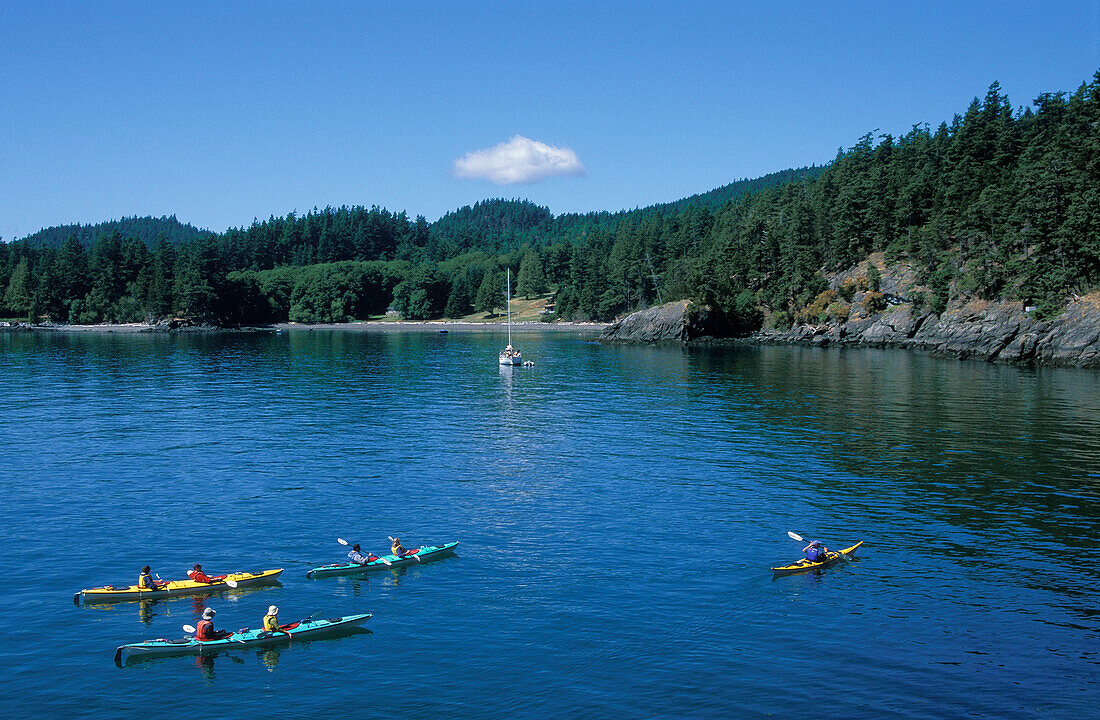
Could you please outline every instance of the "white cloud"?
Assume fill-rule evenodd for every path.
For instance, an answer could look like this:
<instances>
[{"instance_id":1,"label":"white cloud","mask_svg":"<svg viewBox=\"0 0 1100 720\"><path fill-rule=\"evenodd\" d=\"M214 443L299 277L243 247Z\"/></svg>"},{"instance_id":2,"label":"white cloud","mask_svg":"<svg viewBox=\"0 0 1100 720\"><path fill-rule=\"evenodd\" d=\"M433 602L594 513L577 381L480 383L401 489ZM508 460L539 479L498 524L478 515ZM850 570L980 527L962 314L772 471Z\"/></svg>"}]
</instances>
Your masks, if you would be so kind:
<instances>
[{"instance_id":1,"label":"white cloud","mask_svg":"<svg viewBox=\"0 0 1100 720\"><path fill-rule=\"evenodd\" d=\"M561 176L584 176L588 173L574 151L567 147L555 147L517 135L506 142L487 149L473 151L454 161L452 172L456 177L468 179L483 179L501 185L518 183L533 184L550 177Z\"/></svg>"}]
</instances>

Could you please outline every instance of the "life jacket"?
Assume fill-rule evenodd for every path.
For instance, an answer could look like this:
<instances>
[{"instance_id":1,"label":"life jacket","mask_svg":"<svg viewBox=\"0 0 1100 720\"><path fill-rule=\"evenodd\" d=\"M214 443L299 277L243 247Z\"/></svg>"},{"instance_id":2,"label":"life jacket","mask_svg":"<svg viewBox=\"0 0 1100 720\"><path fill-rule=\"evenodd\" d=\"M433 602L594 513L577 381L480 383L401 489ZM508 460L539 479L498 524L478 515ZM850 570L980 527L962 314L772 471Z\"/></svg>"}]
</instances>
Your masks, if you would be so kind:
<instances>
[{"instance_id":1,"label":"life jacket","mask_svg":"<svg viewBox=\"0 0 1100 720\"><path fill-rule=\"evenodd\" d=\"M826 552L820 546L815 546L809 548L806 552L807 559L812 562L819 562L826 559Z\"/></svg>"},{"instance_id":2,"label":"life jacket","mask_svg":"<svg viewBox=\"0 0 1100 720\"><path fill-rule=\"evenodd\" d=\"M392 554L399 557L404 556L405 552L404 548L398 543L394 542L391 548Z\"/></svg>"},{"instance_id":3,"label":"life jacket","mask_svg":"<svg viewBox=\"0 0 1100 720\"><path fill-rule=\"evenodd\" d=\"M212 621L204 619L197 624L195 639L205 641L218 639L214 632Z\"/></svg>"},{"instance_id":4,"label":"life jacket","mask_svg":"<svg viewBox=\"0 0 1100 720\"><path fill-rule=\"evenodd\" d=\"M138 587L144 589L155 589L155 584L152 578L149 574L141 573L139 577L137 584Z\"/></svg>"},{"instance_id":5,"label":"life jacket","mask_svg":"<svg viewBox=\"0 0 1100 720\"><path fill-rule=\"evenodd\" d=\"M202 570L192 570L188 571L188 575L194 582L208 583L212 583L213 579L207 576Z\"/></svg>"},{"instance_id":6,"label":"life jacket","mask_svg":"<svg viewBox=\"0 0 1100 720\"><path fill-rule=\"evenodd\" d=\"M280 629L278 624L277 615L265 615L263 619L263 629L266 631L276 631Z\"/></svg>"}]
</instances>

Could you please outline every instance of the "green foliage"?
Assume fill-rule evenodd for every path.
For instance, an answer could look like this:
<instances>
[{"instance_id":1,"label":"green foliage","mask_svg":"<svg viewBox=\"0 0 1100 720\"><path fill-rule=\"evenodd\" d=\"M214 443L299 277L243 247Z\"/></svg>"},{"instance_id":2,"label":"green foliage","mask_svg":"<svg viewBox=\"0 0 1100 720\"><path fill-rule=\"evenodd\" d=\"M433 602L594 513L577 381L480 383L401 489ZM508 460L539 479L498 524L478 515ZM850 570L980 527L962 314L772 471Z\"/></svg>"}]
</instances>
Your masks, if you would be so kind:
<instances>
[{"instance_id":1,"label":"green foliage","mask_svg":"<svg viewBox=\"0 0 1100 720\"><path fill-rule=\"evenodd\" d=\"M442 315L451 287L448 278L432 265L425 264L420 266L394 288L393 295L393 307L407 320L424 320Z\"/></svg>"},{"instance_id":2,"label":"green foliage","mask_svg":"<svg viewBox=\"0 0 1100 720\"><path fill-rule=\"evenodd\" d=\"M881 273L875 265L872 264L868 266L867 277L867 284L870 290L877 293L881 287Z\"/></svg>"},{"instance_id":3,"label":"green foliage","mask_svg":"<svg viewBox=\"0 0 1100 720\"><path fill-rule=\"evenodd\" d=\"M478 289L474 303L474 311L492 315L497 308L503 308L506 301L504 294L504 278L502 273L491 271L485 273Z\"/></svg>"},{"instance_id":4,"label":"green foliage","mask_svg":"<svg viewBox=\"0 0 1100 720\"><path fill-rule=\"evenodd\" d=\"M793 319L790 313L784 309L773 313L770 319L770 324L773 329L780 331L785 331L790 329L793 324Z\"/></svg>"},{"instance_id":5,"label":"green foliage","mask_svg":"<svg viewBox=\"0 0 1100 720\"><path fill-rule=\"evenodd\" d=\"M528 250L523 257L516 280L516 293L528 299L534 295L539 295L548 291L548 284L539 255L534 250Z\"/></svg>"}]
</instances>

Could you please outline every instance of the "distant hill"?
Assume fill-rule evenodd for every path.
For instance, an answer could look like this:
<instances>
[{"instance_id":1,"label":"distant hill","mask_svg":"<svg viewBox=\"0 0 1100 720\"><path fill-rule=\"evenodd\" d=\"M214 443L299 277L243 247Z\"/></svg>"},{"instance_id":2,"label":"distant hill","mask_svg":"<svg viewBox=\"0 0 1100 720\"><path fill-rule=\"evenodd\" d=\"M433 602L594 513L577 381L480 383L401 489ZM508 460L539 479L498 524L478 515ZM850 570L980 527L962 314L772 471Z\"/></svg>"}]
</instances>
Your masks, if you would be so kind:
<instances>
[{"instance_id":1,"label":"distant hill","mask_svg":"<svg viewBox=\"0 0 1100 720\"><path fill-rule=\"evenodd\" d=\"M157 237L163 236L171 245L178 245L199 238L212 236L214 233L181 222L173 215L159 218L150 217L129 217L88 225L79 224L63 225L46 228L24 238L30 244L54 248L58 248L71 236L75 235L85 248L89 248L97 238L117 231L121 237L141 240L147 247L152 248Z\"/></svg>"},{"instance_id":2,"label":"distant hill","mask_svg":"<svg viewBox=\"0 0 1100 720\"><path fill-rule=\"evenodd\" d=\"M663 214L679 214L689 206L717 210L725 206L728 202L737 200L747 195L769 188L777 187L801 179L814 180L825 171L826 166L812 166L783 170L752 179L741 179L709 191L671 202L654 205L640 210L639 212L659 211Z\"/></svg>"}]
</instances>

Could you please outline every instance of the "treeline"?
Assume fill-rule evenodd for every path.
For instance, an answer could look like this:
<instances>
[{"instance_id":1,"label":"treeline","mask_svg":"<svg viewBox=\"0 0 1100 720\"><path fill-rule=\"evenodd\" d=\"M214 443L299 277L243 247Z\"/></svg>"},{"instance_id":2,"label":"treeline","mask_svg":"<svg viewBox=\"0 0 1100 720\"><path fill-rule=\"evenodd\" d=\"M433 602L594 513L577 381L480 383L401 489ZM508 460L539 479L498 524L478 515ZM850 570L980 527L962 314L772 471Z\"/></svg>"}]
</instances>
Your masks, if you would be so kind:
<instances>
[{"instance_id":1,"label":"treeline","mask_svg":"<svg viewBox=\"0 0 1100 720\"><path fill-rule=\"evenodd\" d=\"M557 318L603 320L662 301L691 297L724 311L734 329L754 329L768 316L773 325L843 313L853 288L829 289L823 273L850 267L874 252L885 252L888 261L907 259L917 270L922 291L907 300L939 312L954 298L1026 299L1050 311L1100 283L1100 75L1071 93L1044 93L1028 108L1014 110L996 83L960 115L934 129L918 124L902 137L868 133L824 168L803 168L735 184L674 203L623 212L552 215L549 210L523 200L491 200L458 210L433 223L375 207L328 208L255 222L251 226L174 242L163 234L151 244L116 231L101 234L89 244L72 234L60 244L27 240L0 246L0 315L85 322L120 321L175 315L216 322L333 321L377 315L390 308L412 319L494 312L503 304L504 271L512 270L517 294L555 293ZM873 292L877 277L863 279Z\"/></svg>"},{"instance_id":2,"label":"treeline","mask_svg":"<svg viewBox=\"0 0 1100 720\"><path fill-rule=\"evenodd\" d=\"M151 249L157 238L163 238L175 245L215 234L181 222L173 215L156 218L151 216L139 217L127 217L95 224L73 224L56 226L39 231L23 239L33 244L60 247L70 236L74 236L87 249L98 237L117 232L123 237L139 239Z\"/></svg>"}]
</instances>

